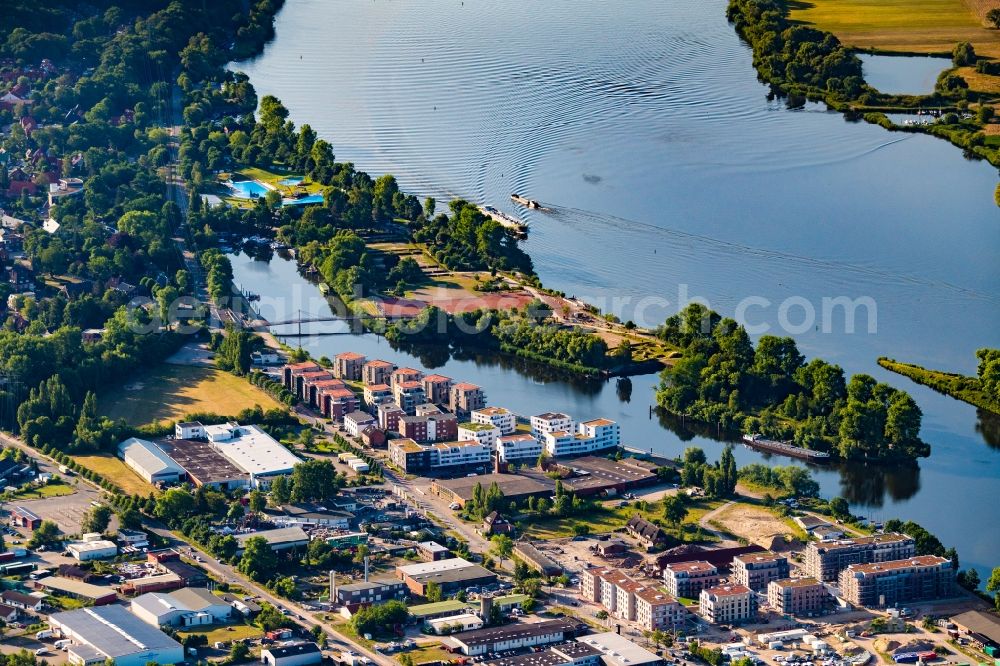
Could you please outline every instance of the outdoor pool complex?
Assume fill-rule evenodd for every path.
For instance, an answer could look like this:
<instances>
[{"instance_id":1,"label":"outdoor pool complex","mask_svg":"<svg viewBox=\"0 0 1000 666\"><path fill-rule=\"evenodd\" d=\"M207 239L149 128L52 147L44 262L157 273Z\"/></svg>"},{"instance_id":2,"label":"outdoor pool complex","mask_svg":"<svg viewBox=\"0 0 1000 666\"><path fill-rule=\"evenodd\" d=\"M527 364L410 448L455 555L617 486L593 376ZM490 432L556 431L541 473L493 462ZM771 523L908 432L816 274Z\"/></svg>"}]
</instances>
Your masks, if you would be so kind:
<instances>
[{"instance_id":1,"label":"outdoor pool complex","mask_svg":"<svg viewBox=\"0 0 1000 666\"><path fill-rule=\"evenodd\" d=\"M249 181L232 182L228 185L233 189L235 195L242 198L256 198L265 196L270 190L258 181L248 180Z\"/></svg>"},{"instance_id":2,"label":"outdoor pool complex","mask_svg":"<svg viewBox=\"0 0 1000 666\"><path fill-rule=\"evenodd\" d=\"M235 197L249 199L264 197L271 189L258 181L252 180L232 182L228 183ZM318 193L295 199L285 198L281 201L283 206L312 204L324 202L322 193ZM301 182L303 178L289 178L280 181L280 185L295 185Z\"/></svg>"}]
</instances>

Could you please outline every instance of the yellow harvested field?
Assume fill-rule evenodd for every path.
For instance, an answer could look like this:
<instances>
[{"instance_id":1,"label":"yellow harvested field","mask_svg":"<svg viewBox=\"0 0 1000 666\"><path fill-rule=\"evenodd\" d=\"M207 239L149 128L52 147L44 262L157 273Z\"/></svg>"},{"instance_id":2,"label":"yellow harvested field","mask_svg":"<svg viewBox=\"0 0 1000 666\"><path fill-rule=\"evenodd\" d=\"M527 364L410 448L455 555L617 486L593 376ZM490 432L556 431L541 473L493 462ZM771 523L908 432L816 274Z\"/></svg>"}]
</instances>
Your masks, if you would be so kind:
<instances>
[{"instance_id":1,"label":"yellow harvested field","mask_svg":"<svg viewBox=\"0 0 1000 666\"><path fill-rule=\"evenodd\" d=\"M780 546L780 539L775 544L776 538L788 535L800 536L798 528L794 528L783 519L767 509L743 503L733 503L715 515L714 519L728 531L753 543L769 549Z\"/></svg>"},{"instance_id":2,"label":"yellow harvested field","mask_svg":"<svg viewBox=\"0 0 1000 666\"><path fill-rule=\"evenodd\" d=\"M792 3L791 18L834 33L846 44L853 47L924 53L950 53L955 44L961 41L970 41L978 54L1000 58L1000 32L986 27L983 18L988 9L997 5L995 0L805 0Z\"/></svg>"},{"instance_id":3,"label":"yellow harvested field","mask_svg":"<svg viewBox=\"0 0 1000 666\"><path fill-rule=\"evenodd\" d=\"M71 456L77 463L97 473L122 488L126 493L145 497L155 491L154 487L146 482L132 471L129 467L116 457L103 455L85 455Z\"/></svg>"},{"instance_id":4,"label":"yellow harvested field","mask_svg":"<svg viewBox=\"0 0 1000 666\"><path fill-rule=\"evenodd\" d=\"M995 76L976 72L974 68L969 67L958 68L957 73L968 83L971 90L1000 95L1000 76Z\"/></svg>"},{"instance_id":5,"label":"yellow harvested field","mask_svg":"<svg viewBox=\"0 0 1000 666\"><path fill-rule=\"evenodd\" d=\"M189 413L206 412L229 416L237 414L241 410L259 405L265 410L281 406L277 401L244 379L214 368L162 364L157 368L133 378L124 385L102 395L99 400L100 411L113 419L124 418L130 425L140 425L160 421L175 421Z\"/></svg>"}]
</instances>

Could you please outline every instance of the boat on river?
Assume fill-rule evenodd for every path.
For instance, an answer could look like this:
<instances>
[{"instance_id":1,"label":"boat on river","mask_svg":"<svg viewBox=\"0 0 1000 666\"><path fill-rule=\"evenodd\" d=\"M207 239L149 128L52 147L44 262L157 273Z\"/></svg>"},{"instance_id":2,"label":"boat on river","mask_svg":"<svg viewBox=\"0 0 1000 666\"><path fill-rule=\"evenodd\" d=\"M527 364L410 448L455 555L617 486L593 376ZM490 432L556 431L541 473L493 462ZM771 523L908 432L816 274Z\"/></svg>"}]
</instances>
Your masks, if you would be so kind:
<instances>
[{"instance_id":1,"label":"boat on river","mask_svg":"<svg viewBox=\"0 0 1000 666\"><path fill-rule=\"evenodd\" d=\"M751 448L764 451L776 453L814 462L827 462L831 459L829 453L803 448L790 443L766 439L761 434L746 434L741 437L744 444Z\"/></svg>"},{"instance_id":2,"label":"boat on river","mask_svg":"<svg viewBox=\"0 0 1000 666\"><path fill-rule=\"evenodd\" d=\"M531 209L539 209L542 207L538 201L530 199L523 197L515 193L510 195L511 200L521 205Z\"/></svg>"},{"instance_id":3,"label":"boat on river","mask_svg":"<svg viewBox=\"0 0 1000 666\"><path fill-rule=\"evenodd\" d=\"M503 212L492 206L480 206L479 210L486 215L508 228L513 230L520 237L527 237L528 225L521 220Z\"/></svg>"}]
</instances>

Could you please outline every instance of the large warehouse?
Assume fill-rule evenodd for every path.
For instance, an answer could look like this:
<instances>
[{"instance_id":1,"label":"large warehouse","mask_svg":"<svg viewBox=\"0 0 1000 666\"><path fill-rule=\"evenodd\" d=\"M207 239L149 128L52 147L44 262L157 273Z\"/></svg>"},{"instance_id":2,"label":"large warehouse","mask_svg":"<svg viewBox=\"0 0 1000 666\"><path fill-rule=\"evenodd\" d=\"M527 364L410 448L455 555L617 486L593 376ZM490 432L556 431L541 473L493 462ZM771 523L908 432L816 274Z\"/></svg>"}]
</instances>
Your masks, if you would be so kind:
<instances>
[{"instance_id":1,"label":"large warehouse","mask_svg":"<svg viewBox=\"0 0 1000 666\"><path fill-rule=\"evenodd\" d=\"M162 483L175 483L181 480L185 473L184 469L152 442L132 437L119 444L118 449L119 457L134 471L142 478L151 484Z\"/></svg>"},{"instance_id":2,"label":"large warehouse","mask_svg":"<svg viewBox=\"0 0 1000 666\"><path fill-rule=\"evenodd\" d=\"M231 605L205 588L193 588L189 587L166 593L156 592L144 594L133 600L131 604L131 613L153 626L167 625L185 627L223 623L229 620L233 610Z\"/></svg>"},{"instance_id":3,"label":"large warehouse","mask_svg":"<svg viewBox=\"0 0 1000 666\"><path fill-rule=\"evenodd\" d=\"M117 666L144 666L151 662L163 665L179 663L184 660L184 651L181 645L157 628L150 625L130 613L122 606L112 605L90 608L85 608L52 614L49 619L50 626L60 631L63 637L73 642L67 649L70 663L80 666L101 664L110 659Z\"/></svg>"},{"instance_id":4,"label":"large warehouse","mask_svg":"<svg viewBox=\"0 0 1000 666\"><path fill-rule=\"evenodd\" d=\"M260 428L254 425L242 426L236 423L227 423L218 425L204 426L204 432L214 448L235 465L249 474L251 483L255 487L268 487L274 477L289 474L301 460Z\"/></svg>"}]
</instances>

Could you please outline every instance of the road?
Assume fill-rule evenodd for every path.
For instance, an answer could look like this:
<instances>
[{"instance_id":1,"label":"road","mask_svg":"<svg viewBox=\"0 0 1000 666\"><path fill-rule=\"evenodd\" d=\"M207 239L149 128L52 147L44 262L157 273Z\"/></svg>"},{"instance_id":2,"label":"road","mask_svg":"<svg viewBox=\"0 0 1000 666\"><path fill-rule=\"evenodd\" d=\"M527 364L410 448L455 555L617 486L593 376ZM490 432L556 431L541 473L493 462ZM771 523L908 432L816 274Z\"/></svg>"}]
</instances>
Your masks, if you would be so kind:
<instances>
[{"instance_id":1,"label":"road","mask_svg":"<svg viewBox=\"0 0 1000 666\"><path fill-rule=\"evenodd\" d=\"M365 656L381 666L399 666L394 660L369 650L337 633L332 625L315 617L308 611L295 602L278 597L262 586L248 579L234 567L217 559L200 548L180 539L163 525L146 525L150 530L165 540L169 546L181 552L195 554L198 559L191 563L203 568L220 580L232 584L239 585L250 593L279 608L287 608L293 615L289 617L299 626L309 630L316 626L321 627L326 634L328 649L337 650L350 650Z\"/></svg>"}]
</instances>

